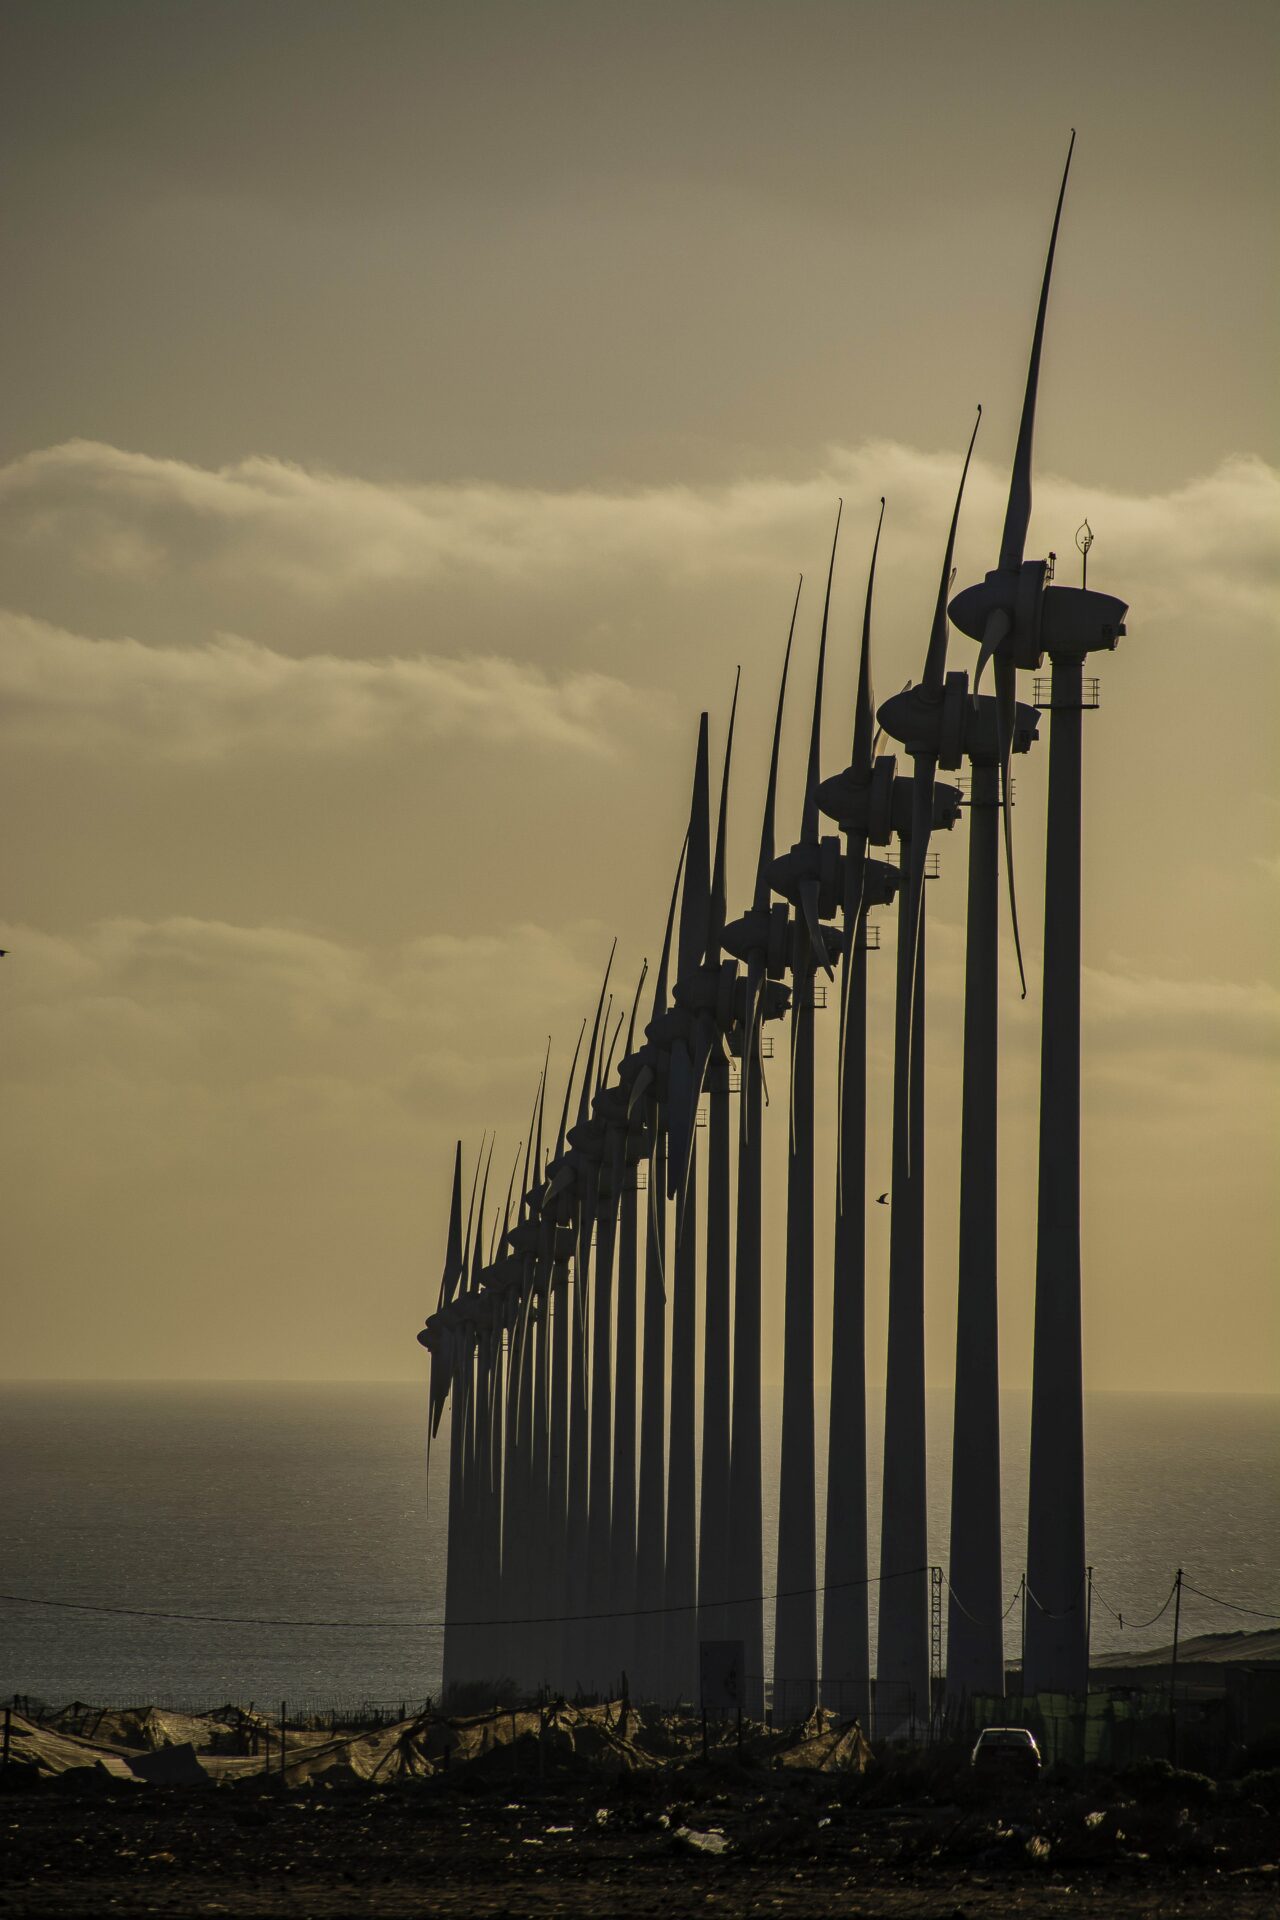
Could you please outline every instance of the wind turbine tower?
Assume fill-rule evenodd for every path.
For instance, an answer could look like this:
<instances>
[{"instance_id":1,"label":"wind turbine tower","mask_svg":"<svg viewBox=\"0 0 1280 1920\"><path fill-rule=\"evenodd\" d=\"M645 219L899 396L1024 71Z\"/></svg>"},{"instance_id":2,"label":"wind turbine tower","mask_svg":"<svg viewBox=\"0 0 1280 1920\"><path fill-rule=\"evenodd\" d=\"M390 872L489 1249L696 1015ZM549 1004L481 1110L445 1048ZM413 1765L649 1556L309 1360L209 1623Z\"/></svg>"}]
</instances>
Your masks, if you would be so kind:
<instances>
[{"instance_id":1,"label":"wind turbine tower","mask_svg":"<svg viewBox=\"0 0 1280 1920\"><path fill-rule=\"evenodd\" d=\"M1095 591L1050 585L1049 562L1024 558L1031 506L1032 447L1039 372L1052 268L1071 157L1069 148L1054 218L1040 295L998 567L952 600L950 616L959 629L981 644L978 678L988 658L994 663L1003 795L1006 801L1014 731L1016 670L1037 668L1047 652L1052 664L1042 1017L1038 1213L1027 1565L1028 1600L1023 1692L1084 1692L1087 1687L1080 1230L1080 939L1083 664L1090 652L1113 649L1124 632L1125 602ZM1005 804L1006 861L1013 900L1010 817Z\"/></svg>"},{"instance_id":2,"label":"wind turbine tower","mask_svg":"<svg viewBox=\"0 0 1280 1920\"><path fill-rule=\"evenodd\" d=\"M880 527L878 523L867 585L856 695L851 764L818 787L818 807L841 826L847 840L842 858L844 947L841 976L837 1111L837 1209L835 1226L822 1667L822 1704L870 1726L870 1674L868 1609L865 1286L867 912L893 900L903 875L891 863L867 858L867 847L890 843L895 761L873 761L874 707L871 686L870 625Z\"/></svg>"}]
</instances>

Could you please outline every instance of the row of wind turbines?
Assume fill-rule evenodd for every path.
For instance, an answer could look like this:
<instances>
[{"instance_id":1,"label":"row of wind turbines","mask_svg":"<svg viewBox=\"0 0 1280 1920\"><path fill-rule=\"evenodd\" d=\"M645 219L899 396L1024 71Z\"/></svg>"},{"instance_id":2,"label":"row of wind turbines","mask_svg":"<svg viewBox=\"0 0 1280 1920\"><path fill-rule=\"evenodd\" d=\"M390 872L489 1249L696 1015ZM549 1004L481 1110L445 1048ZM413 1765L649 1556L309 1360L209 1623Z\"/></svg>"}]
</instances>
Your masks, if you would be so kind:
<instances>
[{"instance_id":1,"label":"row of wind turbines","mask_svg":"<svg viewBox=\"0 0 1280 1920\"><path fill-rule=\"evenodd\" d=\"M522 1688L612 1690L625 1672L632 1699L697 1700L700 1642L739 1642L747 1709L763 1704L766 1605L773 1607L773 1711L797 1719L823 1703L887 1733L930 1714L930 1576L926 1519L924 1306L926 890L933 834L955 827L963 794L938 774L970 770L956 1370L946 1679L949 1694L1004 1694L997 1321L998 864L1001 835L1021 975L1010 808L1010 760L1036 742L1042 707L1051 711L1041 1049L1039 1176L1023 1692L1081 1693L1087 1685L1080 1280L1080 935L1083 667L1088 654L1116 647L1128 608L1112 595L1054 583L1051 561L1026 559L1034 422L1047 303L1070 162L1068 153L1048 246L998 564L949 601L955 538L977 422L961 470L921 680L873 708L871 625L879 524L869 566L848 766L823 779L819 759L834 543L824 599L800 837L779 854L774 819L781 732L800 594L796 595L781 673L752 902L730 921L724 879L735 714L730 718L712 841L707 716L700 717L691 801L647 1023L640 1027L648 967L616 1019L608 995L612 953L588 1033L584 1020L554 1127L547 1055L522 1151L485 1251L491 1158L477 1165L464 1225L462 1150L457 1148L440 1302L418 1338L430 1351L430 1433L451 1401L444 1685L508 1676ZM868 914L893 903L897 914L888 1331L881 1534L874 1568L868 1545L865 1356ZM790 1022L782 1419L775 1591L765 1592L761 1409L762 1151L770 1025ZM838 984L837 1160L826 1512L817 1514L815 1449L814 1011L827 979ZM949 622L980 646L975 677L947 667ZM1019 702L1016 677L1049 656L1049 701ZM878 1584L878 1647L871 1658L868 1597ZM877 724L911 764L878 750ZM823 1585L817 1579L819 1519L826 1530Z\"/></svg>"}]
</instances>

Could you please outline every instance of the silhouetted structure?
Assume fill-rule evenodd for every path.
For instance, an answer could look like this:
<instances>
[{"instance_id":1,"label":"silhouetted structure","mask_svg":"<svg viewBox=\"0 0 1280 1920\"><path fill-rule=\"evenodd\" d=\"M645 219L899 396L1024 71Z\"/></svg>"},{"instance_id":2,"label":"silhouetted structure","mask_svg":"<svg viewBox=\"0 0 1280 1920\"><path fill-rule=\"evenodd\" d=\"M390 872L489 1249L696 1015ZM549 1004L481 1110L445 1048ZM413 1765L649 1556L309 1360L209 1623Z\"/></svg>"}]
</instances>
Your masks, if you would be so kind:
<instances>
[{"instance_id":1,"label":"silhouetted structure","mask_svg":"<svg viewBox=\"0 0 1280 1920\"><path fill-rule=\"evenodd\" d=\"M773 1676L775 1713L797 1719L822 1702L887 1734L925 1722L933 1711L924 1403L926 890L933 832L955 826L963 797L938 771L970 768L954 1452L947 1683L954 1696L1003 1693L996 1236L998 866L1001 817L1018 967L1022 970L1013 869L1010 762L1037 738L1038 707L1017 702L1016 672L1052 662L1025 1692L1081 1692L1086 1685L1079 1178L1081 712L1091 704L1082 664L1123 634L1124 603L1106 594L1052 584L1051 562L1026 560L1033 428L1048 298L1067 175L1064 171L1042 282L998 566L946 605L971 437L951 519L922 678L882 703L879 723L913 761L909 779L875 745L869 640L879 525L867 580L849 767L821 779L821 723L839 514L822 610L799 839L780 857L774 848L781 733L799 590L780 680L751 906L729 919L726 868L737 688L729 720L712 859L707 714L699 720L689 824L673 887L649 1021L637 1045L642 967L628 1017L609 1002L610 954L577 1081L585 1020L567 1079L554 1152L542 1163L549 1052L503 1205L487 1229L491 1139L478 1156L464 1229L461 1145L455 1155L444 1268L436 1309L419 1338L430 1351L429 1434L451 1405L444 1687L510 1675L519 1688L611 1690L626 1671L634 1698L697 1700L699 1640L742 1640L748 1712L764 1707L763 1461L761 1451L762 1181L768 1023L790 1016L783 1392ZM889 1311L877 1663L869 1659L865 1355L868 914L898 901L892 1111L869 1116L891 1136ZM822 1655L819 1664L815 1432L815 1011L839 962L833 1306ZM981 646L976 676L947 670L948 617ZM697 1375L700 1250L703 1271L701 1435ZM897 840L898 866L872 855ZM990 660L995 694L978 691ZM820 835L820 813L844 835Z\"/></svg>"}]
</instances>

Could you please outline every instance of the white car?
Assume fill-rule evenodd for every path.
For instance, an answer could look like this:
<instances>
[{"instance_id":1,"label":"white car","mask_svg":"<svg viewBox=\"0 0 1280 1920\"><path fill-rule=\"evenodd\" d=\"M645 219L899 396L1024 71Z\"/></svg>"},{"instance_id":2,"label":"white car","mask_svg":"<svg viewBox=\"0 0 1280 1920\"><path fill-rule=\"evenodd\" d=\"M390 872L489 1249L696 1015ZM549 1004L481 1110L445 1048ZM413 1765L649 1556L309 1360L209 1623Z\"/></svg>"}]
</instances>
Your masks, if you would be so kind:
<instances>
[{"instance_id":1,"label":"white car","mask_svg":"<svg viewBox=\"0 0 1280 1920\"><path fill-rule=\"evenodd\" d=\"M982 1729L971 1755L971 1767L979 1773L1014 1775L1032 1779L1037 1778L1043 1761L1037 1742L1029 1729L1017 1727L989 1727Z\"/></svg>"}]
</instances>

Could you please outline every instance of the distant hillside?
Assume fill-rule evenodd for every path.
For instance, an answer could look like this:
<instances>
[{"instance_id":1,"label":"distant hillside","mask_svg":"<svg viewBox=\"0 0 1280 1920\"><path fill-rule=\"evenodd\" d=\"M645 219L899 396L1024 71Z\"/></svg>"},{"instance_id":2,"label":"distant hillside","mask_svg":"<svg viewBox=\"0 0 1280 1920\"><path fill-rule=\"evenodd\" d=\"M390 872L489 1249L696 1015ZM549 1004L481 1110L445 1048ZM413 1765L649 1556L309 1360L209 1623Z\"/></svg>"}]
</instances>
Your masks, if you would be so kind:
<instances>
[{"instance_id":1,"label":"distant hillside","mask_svg":"<svg viewBox=\"0 0 1280 1920\"><path fill-rule=\"evenodd\" d=\"M1280 1629L1270 1628L1259 1631L1238 1631L1200 1635L1178 1640L1178 1663L1251 1665L1280 1663ZM1140 1651L1120 1650L1094 1657L1091 1661L1092 1668L1127 1668L1168 1666L1172 1656L1171 1643L1161 1647Z\"/></svg>"}]
</instances>

